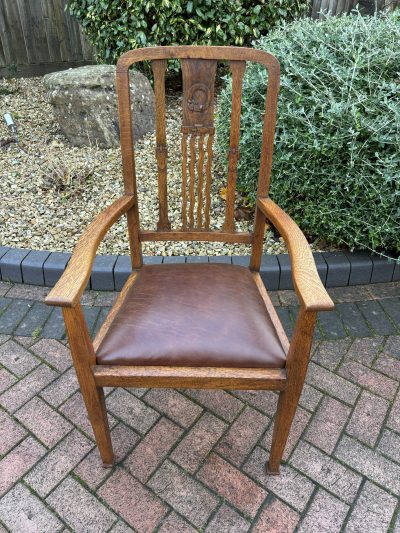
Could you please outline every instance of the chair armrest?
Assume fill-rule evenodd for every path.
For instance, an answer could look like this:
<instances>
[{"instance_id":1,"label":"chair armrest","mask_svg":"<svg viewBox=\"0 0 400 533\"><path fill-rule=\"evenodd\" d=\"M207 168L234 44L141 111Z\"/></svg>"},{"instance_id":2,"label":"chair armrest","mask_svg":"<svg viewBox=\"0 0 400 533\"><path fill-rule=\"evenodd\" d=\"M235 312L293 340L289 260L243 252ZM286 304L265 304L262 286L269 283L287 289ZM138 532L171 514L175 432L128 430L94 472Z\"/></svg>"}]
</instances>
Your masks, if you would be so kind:
<instances>
[{"instance_id":1,"label":"chair armrest","mask_svg":"<svg viewBox=\"0 0 400 533\"><path fill-rule=\"evenodd\" d=\"M332 310L334 305L320 279L310 247L303 233L291 217L269 198L259 198L257 201L257 206L265 216L276 228L279 231L286 243L288 248L292 266L292 277L295 290L303 307L308 311L315 311Z\"/></svg>"},{"instance_id":2,"label":"chair armrest","mask_svg":"<svg viewBox=\"0 0 400 533\"><path fill-rule=\"evenodd\" d=\"M74 307L78 302L82 293L87 285L98 246L110 227L126 212L134 205L134 196L123 196L114 202L93 220L79 239L74 249L73 253L66 269L57 283L46 298L45 304L64 307Z\"/></svg>"}]
</instances>

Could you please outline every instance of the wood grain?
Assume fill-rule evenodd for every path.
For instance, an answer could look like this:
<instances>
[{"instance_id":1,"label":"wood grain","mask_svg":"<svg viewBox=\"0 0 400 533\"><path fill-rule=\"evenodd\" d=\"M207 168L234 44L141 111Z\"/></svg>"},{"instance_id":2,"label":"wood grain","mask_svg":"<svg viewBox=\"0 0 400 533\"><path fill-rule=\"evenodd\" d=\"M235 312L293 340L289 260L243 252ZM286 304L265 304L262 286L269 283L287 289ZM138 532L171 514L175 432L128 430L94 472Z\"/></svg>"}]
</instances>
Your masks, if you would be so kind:
<instances>
[{"instance_id":1,"label":"wood grain","mask_svg":"<svg viewBox=\"0 0 400 533\"><path fill-rule=\"evenodd\" d=\"M190 138L190 151L189 180L189 228L194 230L194 217L195 195L195 175L196 153L196 135L192 134Z\"/></svg>"},{"instance_id":2,"label":"wood grain","mask_svg":"<svg viewBox=\"0 0 400 533\"><path fill-rule=\"evenodd\" d=\"M204 142L205 134L198 135L198 160L197 173L198 179L197 202L197 213L196 228L201 229L203 224L202 220L203 204L203 196L204 164L205 151L204 150Z\"/></svg>"},{"instance_id":3,"label":"wood grain","mask_svg":"<svg viewBox=\"0 0 400 533\"><path fill-rule=\"evenodd\" d=\"M279 318L277 314L270 298L265 288L265 286L258 272L253 272L252 274L255 282L262 298L275 329L283 349L287 355L289 348L289 341Z\"/></svg>"},{"instance_id":4,"label":"wood grain","mask_svg":"<svg viewBox=\"0 0 400 533\"><path fill-rule=\"evenodd\" d=\"M46 31L41 3L39 2L25 2L22 0L14 0L18 5L19 16L21 21L28 58L28 63L37 63L46 62L49 58L49 50L46 35Z\"/></svg>"},{"instance_id":5,"label":"wood grain","mask_svg":"<svg viewBox=\"0 0 400 533\"><path fill-rule=\"evenodd\" d=\"M246 65L246 61L231 61L230 66L232 74L232 104L230 134L230 142L228 156L228 171L227 188L226 205L225 220L223 228L226 231L234 231L234 208L236 188L237 169L237 165L239 157L240 118L241 112L242 84Z\"/></svg>"},{"instance_id":6,"label":"wood grain","mask_svg":"<svg viewBox=\"0 0 400 533\"><path fill-rule=\"evenodd\" d=\"M59 70L57 67L60 63L64 63L64 69L72 64L94 59L87 42L85 42L81 28L77 21L65 9L66 0L0 0L0 72L9 70L9 74L15 76L15 67L19 76L24 72L32 75L43 65L48 65L47 72Z\"/></svg>"},{"instance_id":7,"label":"wood grain","mask_svg":"<svg viewBox=\"0 0 400 533\"><path fill-rule=\"evenodd\" d=\"M183 115L182 124L184 128L191 128L194 133L200 134L199 128L209 128L213 127L214 117L214 90L217 62L215 59L203 58L197 58L193 59L187 58L181 58L181 63L183 87L182 105L183 111Z\"/></svg>"},{"instance_id":8,"label":"wood grain","mask_svg":"<svg viewBox=\"0 0 400 533\"><path fill-rule=\"evenodd\" d=\"M154 78L155 105L156 125L156 155L158 171L158 189L159 217L157 229L164 230L170 229L171 225L168 218L168 201L167 178L167 156L166 131L165 94L165 74L167 66L167 60L162 59L160 60L155 60L151 62Z\"/></svg>"},{"instance_id":9,"label":"wood grain","mask_svg":"<svg viewBox=\"0 0 400 533\"><path fill-rule=\"evenodd\" d=\"M96 217L79 239L74 249L73 253L66 269L57 283L46 298L45 304L66 307L73 307L77 304L82 293L86 287L89 280L93 263L98 246L110 227L114 223L125 213L131 208L134 203L134 198L131 196L124 196L116 201Z\"/></svg>"},{"instance_id":10,"label":"wood grain","mask_svg":"<svg viewBox=\"0 0 400 533\"><path fill-rule=\"evenodd\" d=\"M96 362L95 355L82 309L78 303L74 308L63 308L63 314L65 323L73 362L83 398L93 430L103 463L107 466L111 466L114 460L110 432L104 398L103 389L95 383L92 369Z\"/></svg>"},{"instance_id":11,"label":"wood grain","mask_svg":"<svg viewBox=\"0 0 400 533\"><path fill-rule=\"evenodd\" d=\"M181 142L182 156L182 230L185 230L187 227L187 167L188 163L187 152L187 145L188 133L183 133Z\"/></svg>"},{"instance_id":12,"label":"wood grain","mask_svg":"<svg viewBox=\"0 0 400 533\"><path fill-rule=\"evenodd\" d=\"M119 119L122 165L125 195L132 195L135 199L135 201L127 213L128 232L131 258L133 269L142 267L142 260L141 245L139 235L140 225L139 212L137 198L136 175L133 140L129 76L129 71L119 72L117 69L116 78L116 87L118 98L118 111Z\"/></svg>"},{"instance_id":13,"label":"wood grain","mask_svg":"<svg viewBox=\"0 0 400 533\"><path fill-rule=\"evenodd\" d=\"M234 61L238 60L251 61L262 64L268 69L270 74L274 77L279 76L279 62L272 54L252 48L228 46L194 46L187 45L183 46L151 47L133 50L127 52L121 55L117 63L117 71L124 71L130 67L133 63L158 59L212 59L222 61Z\"/></svg>"},{"instance_id":14,"label":"wood grain","mask_svg":"<svg viewBox=\"0 0 400 533\"><path fill-rule=\"evenodd\" d=\"M98 386L148 387L162 388L167 387L202 388L283 390L286 386L286 371L281 369L225 368L185 367L150 366L114 366L96 365L94 369L94 378Z\"/></svg>"},{"instance_id":15,"label":"wood grain","mask_svg":"<svg viewBox=\"0 0 400 533\"><path fill-rule=\"evenodd\" d=\"M129 277L118 296L106 318L100 328L93 341L93 348L96 353L98 349L107 332L112 324L113 321L124 301L128 292L137 279L140 274L140 271L134 271Z\"/></svg>"},{"instance_id":16,"label":"wood grain","mask_svg":"<svg viewBox=\"0 0 400 533\"><path fill-rule=\"evenodd\" d=\"M287 357L286 365L287 375L287 388L280 393L273 431L272 441L269 461L267 465L267 473L275 475L279 473L280 464L292 423L303 387L307 370L312 341L316 320L316 312L308 312L301 308L298 315L293 336Z\"/></svg>"},{"instance_id":17,"label":"wood grain","mask_svg":"<svg viewBox=\"0 0 400 533\"><path fill-rule=\"evenodd\" d=\"M261 263L263 251L263 245L265 234L265 216L260 209L256 208L255 212L255 216L253 230L253 244L251 252L250 263L249 267L253 271L259 271Z\"/></svg>"},{"instance_id":18,"label":"wood grain","mask_svg":"<svg viewBox=\"0 0 400 533\"><path fill-rule=\"evenodd\" d=\"M310 247L303 233L291 217L287 214L269 198L260 198L256 201L258 207L266 218L271 221L286 242L291 260L293 284L296 292L303 307L309 311L325 311L334 309L334 305L320 279Z\"/></svg>"},{"instance_id":19,"label":"wood grain","mask_svg":"<svg viewBox=\"0 0 400 533\"><path fill-rule=\"evenodd\" d=\"M205 197L205 205L204 212L205 210L204 219L204 226L205 230L210 230L210 220L211 198L212 170L213 152L213 146L214 134L210 133L208 137L207 144L207 153L206 174Z\"/></svg>"},{"instance_id":20,"label":"wood grain","mask_svg":"<svg viewBox=\"0 0 400 533\"><path fill-rule=\"evenodd\" d=\"M183 241L188 240L199 241L222 242L233 242L251 244L253 238L252 233L246 232L237 232L231 233L219 231L176 231L172 230L167 232L155 231L140 231L140 237L142 241Z\"/></svg>"},{"instance_id":21,"label":"wood grain","mask_svg":"<svg viewBox=\"0 0 400 533\"><path fill-rule=\"evenodd\" d=\"M5 65L22 64L28 63L28 51L23 36L23 29L17 2L15 1L2 2L0 5L0 26L1 32L0 36L5 58Z\"/></svg>"}]
</instances>

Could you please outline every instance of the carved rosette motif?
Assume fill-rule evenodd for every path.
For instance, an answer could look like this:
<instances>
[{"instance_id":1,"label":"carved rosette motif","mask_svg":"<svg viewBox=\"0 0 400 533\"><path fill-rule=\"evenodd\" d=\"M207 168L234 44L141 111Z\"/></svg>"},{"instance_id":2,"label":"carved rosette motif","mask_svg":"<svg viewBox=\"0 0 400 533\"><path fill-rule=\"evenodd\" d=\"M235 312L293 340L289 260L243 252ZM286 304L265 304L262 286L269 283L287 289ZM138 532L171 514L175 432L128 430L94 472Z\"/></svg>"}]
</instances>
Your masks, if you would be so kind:
<instances>
[{"instance_id":1,"label":"carved rosette motif","mask_svg":"<svg viewBox=\"0 0 400 533\"><path fill-rule=\"evenodd\" d=\"M209 107L211 102L211 92L207 86L203 83L196 83L191 86L188 92L186 104L190 111L195 112L202 113L206 111Z\"/></svg>"}]
</instances>

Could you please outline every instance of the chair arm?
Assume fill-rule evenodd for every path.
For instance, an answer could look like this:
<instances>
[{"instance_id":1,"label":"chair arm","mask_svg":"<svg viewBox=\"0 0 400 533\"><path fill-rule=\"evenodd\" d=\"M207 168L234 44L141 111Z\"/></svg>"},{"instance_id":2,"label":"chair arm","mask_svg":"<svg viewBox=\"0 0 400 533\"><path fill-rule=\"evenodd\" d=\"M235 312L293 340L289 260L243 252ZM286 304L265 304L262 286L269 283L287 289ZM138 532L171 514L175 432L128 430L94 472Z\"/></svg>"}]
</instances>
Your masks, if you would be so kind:
<instances>
[{"instance_id":1,"label":"chair arm","mask_svg":"<svg viewBox=\"0 0 400 533\"><path fill-rule=\"evenodd\" d=\"M287 245L291 261L292 269L292 277L295 290L303 307L308 311L324 311L333 309L334 305L320 279L310 247L303 233L291 217L269 198L259 198L257 201L257 206L265 216L276 228L281 234Z\"/></svg>"},{"instance_id":2,"label":"chair arm","mask_svg":"<svg viewBox=\"0 0 400 533\"><path fill-rule=\"evenodd\" d=\"M45 304L64 307L74 307L78 302L82 293L87 285L98 246L110 227L126 212L134 205L134 196L123 196L114 202L93 220L79 239L75 247L70 260L66 269L57 283L46 298Z\"/></svg>"}]
</instances>

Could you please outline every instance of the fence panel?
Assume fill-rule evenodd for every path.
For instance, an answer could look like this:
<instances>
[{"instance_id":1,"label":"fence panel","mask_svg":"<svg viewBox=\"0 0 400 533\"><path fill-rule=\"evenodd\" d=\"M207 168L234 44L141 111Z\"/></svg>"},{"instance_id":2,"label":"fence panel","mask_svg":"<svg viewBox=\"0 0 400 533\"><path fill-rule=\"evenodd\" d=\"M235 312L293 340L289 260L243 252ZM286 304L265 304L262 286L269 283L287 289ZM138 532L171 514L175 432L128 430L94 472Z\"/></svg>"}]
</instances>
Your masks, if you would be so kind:
<instances>
[{"instance_id":1,"label":"fence panel","mask_svg":"<svg viewBox=\"0 0 400 533\"><path fill-rule=\"evenodd\" d=\"M79 25L65 10L67 0L0 0L0 77L40 75L49 72L92 62L93 57L91 48L86 41Z\"/></svg>"},{"instance_id":2,"label":"fence panel","mask_svg":"<svg viewBox=\"0 0 400 533\"><path fill-rule=\"evenodd\" d=\"M400 0L311 0L310 14L312 18L317 19L322 17L329 12L333 15L339 15L348 13L357 6L359 7L361 13L366 15L368 14L372 14L377 10L387 9L390 10L400 6Z\"/></svg>"}]
</instances>

